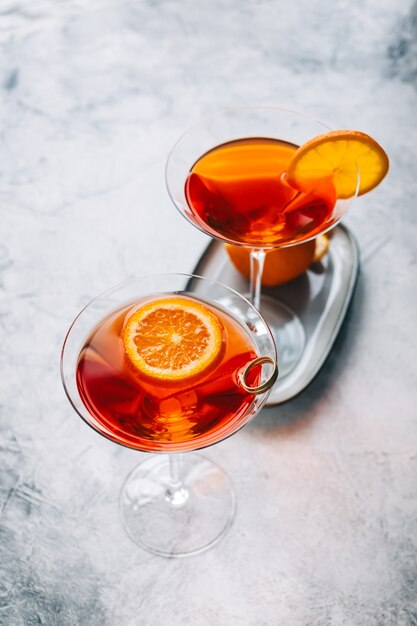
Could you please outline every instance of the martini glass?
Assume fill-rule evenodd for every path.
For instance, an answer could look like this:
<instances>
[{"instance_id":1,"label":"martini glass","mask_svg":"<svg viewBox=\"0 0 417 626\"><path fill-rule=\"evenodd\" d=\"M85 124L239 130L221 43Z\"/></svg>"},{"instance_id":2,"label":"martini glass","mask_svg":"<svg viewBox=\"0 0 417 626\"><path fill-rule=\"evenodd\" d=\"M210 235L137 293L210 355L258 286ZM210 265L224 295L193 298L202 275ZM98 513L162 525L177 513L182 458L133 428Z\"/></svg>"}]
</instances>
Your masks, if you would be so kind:
<instances>
[{"instance_id":1,"label":"martini glass","mask_svg":"<svg viewBox=\"0 0 417 626\"><path fill-rule=\"evenodd\" d=\"M235 510L235 496L228 477L219 466L193 451L215 444L236 432L260 411L277 376L276 348L268 326L255 308L237 292L214 281L186 274L166 274L135 279L112 289L90 302L81 312L70 327L62 349L61 371L64 387L71 404L82 419L101 435L119 444L144 452L152 452L130 474L125 481L120 494L120 513L125 529L134 542L154 553L170 557L194 554L209 548L223 536L233 521ZM123 329L133 313L146 301L173 296L209 309L221 323L222 347L218 359L206 373L190 379L166 382L160 379L145 379L132 369L123 347ZM176 343L183 327L174 330Z\"/></svg>"},{"instance_id":2,"label":"martini glass","mask_svg":"<svg viewBox=\"0 0 417 626\"><path fill-rule=\"evenodd\" d=\"M268 323L280 352L280 380L289 374L297 364L303 352L305 341L304 329L298 315L284 303L260 293L262 274L266 252L271 249L292 246L313 239L334 227L345 213L356 193L350 198L337 198L332 180L317 180L308 193L301 193L290 186L285 179L286 168L297 147L318 135L330 130L327 126L309 116L289 110L270 107L245 107L225 111L211 117L204 118L181 136L169 155L166 166L166 183L170 197L181 214L193 225L212 237L227 243L250 248L251 272L248 298L262 314Z\"/></svg>"}]
</instances>

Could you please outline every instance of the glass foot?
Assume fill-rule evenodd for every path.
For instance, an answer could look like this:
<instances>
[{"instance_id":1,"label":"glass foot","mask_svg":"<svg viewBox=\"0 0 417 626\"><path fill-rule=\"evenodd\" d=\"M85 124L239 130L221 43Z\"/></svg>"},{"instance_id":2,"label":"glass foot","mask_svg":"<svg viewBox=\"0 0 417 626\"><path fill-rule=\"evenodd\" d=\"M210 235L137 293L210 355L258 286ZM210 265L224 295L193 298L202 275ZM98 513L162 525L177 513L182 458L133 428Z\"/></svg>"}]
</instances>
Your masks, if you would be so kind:
<instances>
[{"instance_id":1,"label":"glass foot","mask_svg":"<svg viewBox=\"0 0 417 626\"><path fill-rule=\"evenodd\" d=\"M235 515L235 496L228 478L220 467L198 454L185 452L181 457L182 488L174 493L170 488L170 468L168 455L152 455L133 469L123 485L120 497L120 512L124 527L131 539L137 544L147 550L156 554L169 557L178 557L192 555L208 549L221 539L231 525Z\"/></svg>"},{"instance_id":2,"label":"glass foot","mask_svg":"<svg viewBox=\"0 0 417 626\"><path fill-rule=\"evenodd\" d=\"M279 371L278 381L282 380L291 373L301 358L305 344L305 334L303 326L300 320L294 311L282 302L267 296L261 296L260 312L268 324L277 347Z\"/></svg>"}]
</instances>

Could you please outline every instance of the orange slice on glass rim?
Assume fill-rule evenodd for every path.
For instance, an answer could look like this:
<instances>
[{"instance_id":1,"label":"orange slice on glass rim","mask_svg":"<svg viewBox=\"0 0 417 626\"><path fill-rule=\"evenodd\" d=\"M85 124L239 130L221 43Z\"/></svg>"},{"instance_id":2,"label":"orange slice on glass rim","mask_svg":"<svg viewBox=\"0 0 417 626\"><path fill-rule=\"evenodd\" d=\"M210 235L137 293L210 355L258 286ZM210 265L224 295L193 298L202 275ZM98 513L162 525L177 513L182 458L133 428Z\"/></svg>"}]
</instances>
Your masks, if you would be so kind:
<instances>
[{"instance_id":1,"label":"orange slice on glass rim","mask_svg":"<svg viewBox=\"0 0 417 626\"><path fill-rule=\"evenodd\" d=\"M349 198L355 195L359 177L358 195L362 195L376 187L383 179L388 171L389 163L387 155L381 146L370 136L359 131L351 130L335 130L316 136L298 148L294 154L288 166L285 178L290 185L301 191L311 190L317 180L331 179L335 187L338 198Z\"/></svg>"},{"instance_id":2,"label":"orange slice on glass rim","mask_svg":"<svg viewBox=\"0 0 417 626\"><path fill-rule=\"evenodd\" d=\"M208 307L190 298L173 296L155 299L147 302L135 310L128 319L122 333L122 338L125 351L130 362L138 372L148 377L165 381L178 381L190 378L203 373L217 360L222 348L222 325L219 319Z\"/></svg>"}]
</instances>

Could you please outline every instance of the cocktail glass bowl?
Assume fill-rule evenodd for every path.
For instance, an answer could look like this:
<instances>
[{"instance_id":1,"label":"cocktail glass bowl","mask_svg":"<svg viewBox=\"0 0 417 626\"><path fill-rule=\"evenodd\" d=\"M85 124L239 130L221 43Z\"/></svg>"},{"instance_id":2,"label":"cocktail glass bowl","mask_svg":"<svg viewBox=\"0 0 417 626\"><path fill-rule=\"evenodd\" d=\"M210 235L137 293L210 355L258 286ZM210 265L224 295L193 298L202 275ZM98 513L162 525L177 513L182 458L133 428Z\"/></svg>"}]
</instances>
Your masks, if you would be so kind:
<instances>
[{"instance_id":1,"label":"cocktail glass bowl","mask_svg":"<svg viewBox=\"0 0 417 626\"><path fill-rule=\"evenodd\" d=\"M137 544L154 553L166 556L184 556L201 552L216 543L225 533L233 521L235 510L235 497L229 478L219 466L193 451L213 444L233 434L259 413L267 398L269 390L277 376L276 349L270 330L258 311L240 294L212 280L185 274L165 274L135 279L113 288L91 301L81 312L70 327L62 349L61 370L63 384L69 400L80 417L97 432L115 442L142 452L153 451L130 474L125 481L120 494L120 513L126 531ZM250 340L256 354L265 358L261 364L249 363L243 371L232 372L236 387L245 383L245 377L252 365L256 365L258 378L245 411L234 420L207 436L203 434L183 441L150 435L147 441L135 436L134 431L124 432L121 424L116 430L97 415L90 405L88 409L80 391L77 373L81 353L93 332L101 322L115 312L144 299L154 296L167 296L173 294L190 297L215 308L222 315L230 315ZM106 361L106 354L102 353L96 359ZM224 403L228 401L226 392Z\"/></svg>"}]
</instances>

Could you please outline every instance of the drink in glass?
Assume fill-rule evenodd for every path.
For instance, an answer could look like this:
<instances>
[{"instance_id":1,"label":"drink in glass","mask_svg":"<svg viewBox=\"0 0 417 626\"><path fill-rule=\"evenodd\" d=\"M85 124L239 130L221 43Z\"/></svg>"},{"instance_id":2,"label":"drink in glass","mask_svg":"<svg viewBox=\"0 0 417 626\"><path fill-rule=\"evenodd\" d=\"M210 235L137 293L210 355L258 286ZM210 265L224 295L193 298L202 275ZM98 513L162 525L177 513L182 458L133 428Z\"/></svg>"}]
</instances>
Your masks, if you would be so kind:
<instances>
[{"instance_id":1,"label":"drink in glass","mask_svg":"<svg viewBox=\"0 0 417 626\"><path fill-rule=\"evenodd\" d=\"M263 138L251 138L232 141L214 148L202 156L192 167L184 185L187 203L195 221L209 234L237 244L248 246L277 247L298 243L316 236L331 225L336 198L335 188L331 179L320 181L308 192L300 192L286 182L285 175L288 165L298 146L277 139Z\"/></svg>"},{"instance_id":2,"label":"drink in glass","mask_svg":"<svg viewBox=\"0 0 417 626\"><path fill-rule=\"evenodd\" d=\"M193 319L193 307L200 302L189 297L164 296L137 301L112 312L95 327L82 348L77 366L77 386L84 405L114 441L150 452L168 452L205 447L231 433L253 402L253 395L237 384L236 373L259 356L248 332L226 311L204 302L205 314L213 312L213 322L221 328L221 334L218 351L209 366L193 375L165 378L151 375L146 371L140 371L126 356L126 349L121 338L126 322L135 310L151 305L169 306L179 302L184 308L177 313L187 317L183 310L191 310L189 325L189 343L185 347L185 353L177 355L181 345L176 344L169 325L164 320L155 328L159 320L154 320L153 331L166 340L161 351L156 344L153 359L156 363L159 356L164 362L169 344L178 360L189 361L188 352L203 331ZM179 320L183 344L186 321ZM150 342L146 335L143 340L148 351Z\"/></svg>"}]
</instances>

